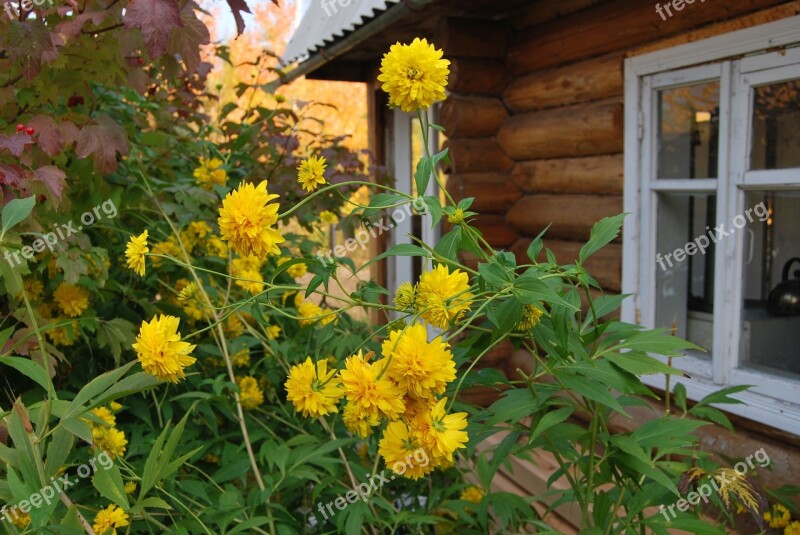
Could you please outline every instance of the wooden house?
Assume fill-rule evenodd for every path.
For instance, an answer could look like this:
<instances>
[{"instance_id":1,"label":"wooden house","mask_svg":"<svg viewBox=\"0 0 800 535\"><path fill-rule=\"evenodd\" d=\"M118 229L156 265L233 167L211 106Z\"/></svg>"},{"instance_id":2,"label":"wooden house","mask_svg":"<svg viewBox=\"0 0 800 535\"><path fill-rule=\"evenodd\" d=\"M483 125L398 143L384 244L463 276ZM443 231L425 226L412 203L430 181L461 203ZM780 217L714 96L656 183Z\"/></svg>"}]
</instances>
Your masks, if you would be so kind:
<instances>
[{"instance_id":1,"label":"wooden house","mask_svg":"<svg viewBox=\"0 0 800 535\"><path fill-rule=\"evenodd\" d=\"M628 211L623 238L590 260L589 269L607 291L633 294L622 311L622 319L652 327L671 327L706 350L679 358L689 399L694 401L723 386L750 384L754 388L738 396L745 404L725 407L738 430L734 435L718 427L701 433L703 446L731 457L743 457L763 447L769 453L773 470L766 475L766 485L798 484L800 471L800 315L776 315L768 303L771 294L800 267L800 232L800 0L311 0L284 55L283 83L300 76L367 83L371 151L397 178L399 187L411 189L412 160L421 150L412 130L417 117L390 108L376 78L382 55L392 44L423 36L443 50L451 65L448 99L434 111L448 138L430 140L433 146L449 146L448 189L458 197L475 197L477 224L492 245L523 257L531 239L550 224L546 244L563 264L574 260L594 221ZM549 474L547 458L536 465L521 462L498 485L521 492L540 493ZM418 274L419 267L403 258L387 268L386 281L391 287ZM408 231L436 235L412 220L400 223L388 238L388 244L400 242ZM655 405L616 425L633 428L664 410ZM570 532L571 511L559 509L552 522L563 532ZM499 355L494 365L512 358L511 370L524 362L525 355ZM664 378L651 378L651 387L664 389Z\"/></svg>"}]
</instances>

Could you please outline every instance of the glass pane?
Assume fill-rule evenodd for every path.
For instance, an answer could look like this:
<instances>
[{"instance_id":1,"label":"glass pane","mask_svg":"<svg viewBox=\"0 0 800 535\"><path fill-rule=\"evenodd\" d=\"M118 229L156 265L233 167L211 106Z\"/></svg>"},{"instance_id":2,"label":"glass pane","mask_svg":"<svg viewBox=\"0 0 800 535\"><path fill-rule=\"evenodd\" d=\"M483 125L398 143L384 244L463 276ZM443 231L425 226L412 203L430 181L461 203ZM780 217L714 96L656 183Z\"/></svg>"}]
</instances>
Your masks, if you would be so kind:
<instances>
[{"instance_id":1,"label":"glass pane","mask_svg":"<svg viewBox=\"0 0 800 535\"><path fill-rule=\"evenodd\" d=\"M658 91L658 154L657 177L667 179L691 179L716 178L719 125L719 81L704 83Z\"/></svg>"},{"instance_id":2,"label":"glass pane","mask_svg":"<svg viewBox=\"0 0 800 535\"><path fill-rule=\"evenodd\" d=\"M744 307L741 346L741 362L746 366L770 370L774 372L800 374L800 257L800 236L797 231L800 221L800 191L784 192L757 191L746 194L746 208L738 223L745 233L744 276ZM733 227L739 226L734 218Z\"/></svg>"},{"instance_id":3,"label":"glass pane","mask_svg":"<svg viewBox=\"0 0 800 535\"><path fill-rule=\"evenodd\" d=\"M707 194L660 194L658 198L657 246L656 265L656 326L669 329L674 328L678 336L685 338L709 351L698 355L708 357L713 345L713 317L715 244L708 237L707 227L713 228L716 217L716 196Z\"/></svg>"},{"instance_id":4,"label":"glass pane","mask_svg":"<svg viewBox=\"0 0 800 535\"><path fill-rule=\"evenodd\" d=\"M791 81L758 87L754 91L754 109L751 166L752 170L779 169L800 167L800 116L800 79Z\"/></svg>"}]
</instances>

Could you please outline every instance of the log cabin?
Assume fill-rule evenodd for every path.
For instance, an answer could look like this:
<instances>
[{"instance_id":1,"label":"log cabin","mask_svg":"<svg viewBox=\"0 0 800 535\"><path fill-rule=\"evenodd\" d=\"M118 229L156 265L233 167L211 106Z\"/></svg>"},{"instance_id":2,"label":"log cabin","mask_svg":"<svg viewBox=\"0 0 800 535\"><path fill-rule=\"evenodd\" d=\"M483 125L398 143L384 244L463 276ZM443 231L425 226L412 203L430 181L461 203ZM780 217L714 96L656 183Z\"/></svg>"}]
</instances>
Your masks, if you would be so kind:
<instances>
[{"instance_id":1,"label":"log cabin","mask_svg":"<svg viewBox=\"0 0 800 535\"><path fill-rule=\"evenodd\" d=\"M800 315L774 315L768 300L793 273L792 260L800 256L800 77L800 1L752 0L557 0L314 0L305 8L282 59L281 84L299 77L366 83L371 152L380 164L387 166L400 187L412 192L412 161L420 156L422 140L414 136L415 116L391 109L377 79L381 56L393 44L425 36L451 61L447 100L432 111L446 132L429 141L432 149L448 146L447 186L457 199L473 197L478 226L492 246L524 257L531 240L549 225L545 243L562 263L573 262L594 221L627 211L623 236L592 259L588 267L607 292L630 294L620 318L651 327L671 328L706 350L679 358L689 399L694 401L723 386L752 385L752 390L737 396L744 404L724 407L737 430L734 434L719 427L699 431L702 447L729 457L744 457L764 446L774 467L763 482L771 488L800 481ZM534 464L519 460L496 481L497 488L534 495L543 493L556 464L544 457ZM419 276L420 266L406 257L387 265L379 276L390 289ZM487 360L508 373L529 366L529 356L504 345ZM439 232L411 220L395 229L381 247L403 242L409 232L434 241ZM561 533L575 533L575 512L561 506L546 517ZM652 403L616 426L632 429L665 410ZM652 377L648 385L663 393L664 378Z\"/></svg>"}]
</instances>

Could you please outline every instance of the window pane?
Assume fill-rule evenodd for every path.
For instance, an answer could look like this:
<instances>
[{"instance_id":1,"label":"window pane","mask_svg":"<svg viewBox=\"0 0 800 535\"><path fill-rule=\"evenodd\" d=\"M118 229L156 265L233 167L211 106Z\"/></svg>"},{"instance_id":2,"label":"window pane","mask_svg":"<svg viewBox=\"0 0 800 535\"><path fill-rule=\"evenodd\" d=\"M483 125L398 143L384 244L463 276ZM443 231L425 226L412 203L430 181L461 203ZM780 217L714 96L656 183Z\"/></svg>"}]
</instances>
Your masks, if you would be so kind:
<instances>
[{"instance_id":1,"label":"window pane","mask_svg":"<svg viewBox=\"0 0 800 535\"><path fill-rule=\"evenodd\" d=\"M800 117L800 79L786 82L768 85L755 88L754 97L753 138L752 144L751 165L752 170L780 169L800 167Z\"/></svg>"},{"instance_id":2,"label":"window pane","mask_svg":"<svg viewBox=\"0 0 800 535\"><path fill-rule=\"evenodd\" d=\"M658 125L658 162L657 177L667 179L716 178L719 125L719 82L716 81L658 91L659 120Z\"/></svg>"},{"instance_id":3,"label":"window pane","mask_svg":"<svg viewBox=\"0 0 800 535\"><path fill-rule=\"evenodd\" d=\"M658 208L656 275L656 327L675 328L678 336L686 338L710 352L713 345L713 327L714 271L715 245L708 237L706 226L713 228L716 217L716 196L707 194L659 194ZM697 245L703 244L702 251Z\"/></svg>"},{"instance_id":4,"label":"window pane","mask_svg":"<svg viewBox=\"0 0 800 535\"><path fill-rule=\"evenodd\" d=\"M784 192L759 191L747 193L745 213L748 217L740 222L745 233L744 270L744 307L741 346L741 360L744 365L782 373L800 374L800 259L790 264L791 260L800 257L800 236L797 231L800 225L800 191ZM786 271L787 281L782 279Z\"/></svg>"}]
</instances>

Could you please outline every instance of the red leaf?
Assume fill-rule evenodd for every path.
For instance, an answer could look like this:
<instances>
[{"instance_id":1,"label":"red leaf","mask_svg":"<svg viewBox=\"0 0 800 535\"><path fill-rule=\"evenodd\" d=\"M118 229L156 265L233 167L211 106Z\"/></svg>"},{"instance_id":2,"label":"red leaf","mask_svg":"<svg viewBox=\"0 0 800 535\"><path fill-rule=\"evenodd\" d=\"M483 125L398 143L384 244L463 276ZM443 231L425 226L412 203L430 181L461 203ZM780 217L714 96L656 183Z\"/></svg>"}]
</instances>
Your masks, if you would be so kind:
<instances>
[{"instance_id":1,"label":"red leaf","mask_svg":"<svg viewBox=\"0 0 800 535\"><path fill-rule=\"evenodd\" d=\"M179 4L177 0L133 0L127 5L124 20L125 29L137 28L141 30L143 39L152 58L156 58L165 53L171 31L175 28L182 26Z\"/></svg>"},{"instance_id":2,"label":"red leaf","mask_svg":"<svg viewBox=\"0 0 800 535\"><path fill-rule=\"evenodd\" d=\"M19 166L4 164L0 163L0 184L4 184L15 188L20 186L24 172Z\"/></svg>"},{"instance_id":3,"label":"red leaf","mask_svg":"<svg viewBox=\"0 0 800 535\"><path fill-rule=\"evenodd\" d=\"M49 165L48 166L44 166L34 171L34 175L35 179L43 183L51 193L59 202L65 185L66 175L64 171L55 166Z\"/></svg>"},{"instance_id":4,"label":"red leaf","mask_svg":"<svg viewBox=\"0 0 800 535\"><path fill-rule=\"evenodd\" d=\"M240 13L243 11L247 13L252 13L245 0L226 0L231 9L237 26L237 35L241 35L245 29L245 25L243 17ZM278 3L274 0L272 1L276 3Z\"/></svg>"},{"instance_id":5,"label":"red leaf","mask_svg":"<svg viewBox=\"0 0 800 535\"><path fill-rule=\"evenodd\" d=\"M56 31L67 39L74 39L80 36L81 31L87 22L91 22L94 26L99 26L111 12L105 10L103 11L89 11L79 14L68 20L61 23L56 26Z\"/></svg>"},{"instance_id":6,"label":"red leaf","mask_svg":"<svg viewBox=\"0 0 800 535\"><path fill-rule=\"evenodd\" d=\"M117 166L117 153L123 155L127 154L127 137L124 130L106 115L99 115L95 122L99 124L83 126L78 135L76 150L76 154L80 159L93 155L95 166L99 172L105 174L114 171Z\"/></svg>"},{"instance_id":7,"label":"red leaf","mask_svg":"<svg viewBox=\"0 0 800 535\"><path fill-rule=\"evenodd\" d=\"M181 11L181 18L183 29L173 31L170 37L169 44L169 49L170 53L179 54L185 63L188 72L194 73L201 61L199 46L210 43L210 37L208 29L204 23L197 18L195 11L198 7L194 0L189 0Z\"/></svg>"},{"instance_id":8,"label":"red leaf","mask_svg":"<svg viewBox=\"0 0 800 535\"><path fill-rule=\"evenodd\" d=\"M22 156L25 146L33 143L33 142L30 136L26 134L15 134L17 135L10 136L0 135L0 149L6 149L14 156L18 158Z\"/></svg>"},{"instance_id":9,"label":"red leaf","mask_svg":"<svg viewBox=\"0 0 800 535\"><path fill-rule=\"evenodd\" d=\"M39 115L28 121L28 125L34 128L38 133L38 145L48 156L53 157L60 153L64 145L63 135L58 124L49 116L43 115Z\"/></svg>"}]
</instances>

